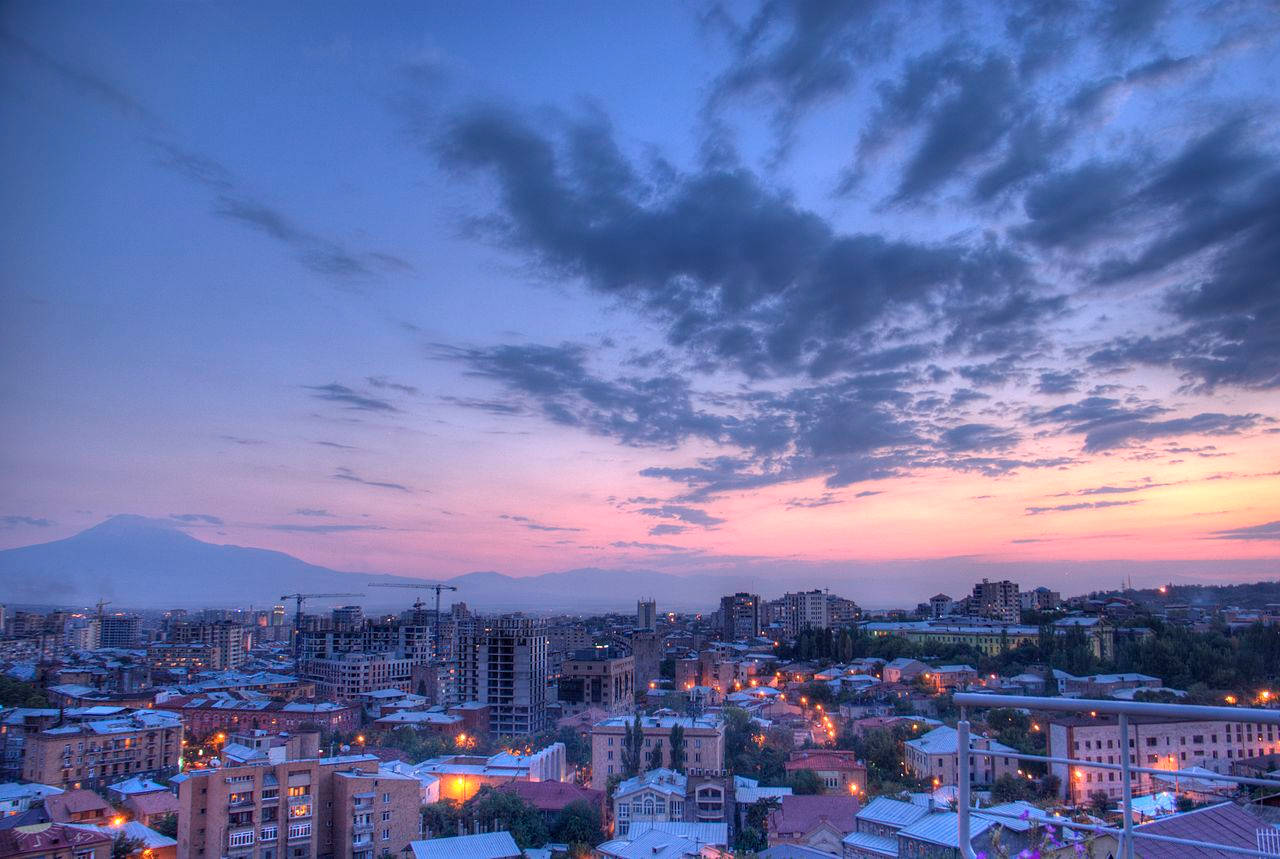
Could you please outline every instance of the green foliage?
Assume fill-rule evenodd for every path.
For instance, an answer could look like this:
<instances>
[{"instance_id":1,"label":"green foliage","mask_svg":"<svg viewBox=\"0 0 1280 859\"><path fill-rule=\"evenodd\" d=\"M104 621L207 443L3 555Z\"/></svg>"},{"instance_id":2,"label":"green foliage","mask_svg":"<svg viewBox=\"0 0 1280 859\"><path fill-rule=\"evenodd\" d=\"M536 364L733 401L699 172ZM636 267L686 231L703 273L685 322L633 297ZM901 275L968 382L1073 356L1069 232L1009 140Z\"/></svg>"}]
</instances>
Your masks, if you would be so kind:
<instances>
[{"instance_id":1,"label":"green foliage","mask_svg":"<svg viewBox=\"0 0 1280 859\"><path fill-rule=\"evenodd\" d=\"M552 828L552 839L558 842L569 844L573 852L584 852L582 848L594 847L605 840L600 813L598 809L584 801L575 801L564 808L557 817Z\"/></svg>"},{"instance_id":2,"label":"green foliage","mask_svg":"<svg viewBox=\"0 0 1280 859\"><path fill-rule=\"evenodd\" d=\"M879 728L870 730L860 736L852 738L851 747L856 754L867 766L869 787L881 786L888 781L897 782L903 778L903 750L902 739L889 729Z\"/></svg>"},{"instance_id":3,"label":"green foliage","mask_svg":"<svg viewBox=\"0 0 1280 859\"><path fill-rule=\"evenodd\" d=\"M119 832L115 837L112 844L111 853L111 859L127 859L136 851L140 851L146 844L140 839L136 839L127 837L124 832Z\"/></svg>"},{"instance_id":4,"label":"green foliage","mask_svg":"<svg viewBox=\"0 0 1280 859\"><path fill-rule=\"evenodd\" d=\"M176 813L172 813L161 817L153 822L150 827L151 828L162 835L172 838L177 838L178 822L178 818Z\"/></svg>"},{"instance_id":5,"label":"green foliage","mask_svg":"<svg viewBox=\"0 0 1280 859\"><path fill-rule=\"evenodd\" d=\"M723 712L726 728L725 736L726 760L728 768L735 774L758 779L765 784L782 784L785 778L785 762L794 745L791 733L784 728L776 727L766 732L753 723L749 715L740 708L726 707Z\"/></svg>"},{"instance_id":6,"label":"green foliage","mask_svg":"<svg viewBox=\"0 0 1280 859\"><path fill-rule=\"evenodd\" d=\"M685 772L685 735L683 727L676 723L672 728L670 735L670 768L679 772Z\"/></svg>"},{"instance_id":7,"label":"green foliage","mask_svg":"<svg viewBox=\"0 0 1280 859\"><path fill-rule=\"evenodd\" d=\"M452 753L454 749L452 744L437 736L429 736L419 733L409 726L402 726L386 734L381 741L382 745L401 751L412 761L417 762L442 755Z\"/></svg>"},{"instance_id":8,"label":"green foliage","mask_svg":"<svg viewBox=\"0 0 1280 859\"><path fill-rule=\"evenodd\" d=\"M591 746L589 741L577 731L569 727L562 727L554 734L554 740L564 744L566 748L566 756L569 763L581 767L588 767L591 763ZM541 744L540 748L547 744Z\"/></svg>"},{"instance_id":9,"label":"green foliage","mask_svg":"<svg viewBox=\"0 0 1280 859\"><path fill-rule=\"evenodd\" d=\"M622 771L627 778L634 777L640 773L644 765L643 752L643 731L640 714L637 712L632 723L625 726L621 755L621 763Z\"/></svg>"},{"instance_id":10,"label":"green foliage","mask_svg":"<svg viewBox=\"0 0 1280 859\"><path fill-rule=\"evenodd\" d=\"M1095 815L1099 817L1103 817L1109 813L1113 804L1111 799L1106 791L1094 791L1088 794L1088 806Z\"/></svg>"},{"instance_id":11,"label":"green foliage","mask_svg":"<svg viewBox=\"0 0 1280 859\"><path fill-rule=\"evenodd\" d=\"M995 803L1002 803L1023 800L1031 800L1039 797L1034 783L1026 779L1010 774L1006 774L997 778L992 787L992 798Z\"/></svg>"},{"instance_id":12,"label":"green foliage","mask_svg":"<svg viewBox=\"0 0 1280 859\"><path fill-rule=\"evenodd\" d=\"M763 851L769 847L767 837L764 831L753 826L743 826L736 838L732 847L736 856L749 856Z\"/></svg>"},{"instance_id":13,"label":"green foliage","mask_svg":"<svg viewBox=\"0 0 1280 859\"><path fill-rule=\"evenodd\" d=\"M477 826L482 831L509 831L520 848L537 847L543 845L550 839L546 824L540 812L514 793L496 790L489 786L485 786L462 806L462 812L471 824Z\"/></svg>"},{"instance_id":14,"label":"green foliage","mask_svg":"<svg viewBox=\"0 0 1280 859\"><path fill-rule=\"evenodd\" d=\"M800 769L791 773L788 783L795 795L812 795L822 793L823 785L817 773L809 769Z\"/></svg>"},{"instance_id":15,"label":"green foliage","mask_svg":"<svg viewBox=\"0 0 1280 859\"><path fill-rule=\"evenodd\" d=\"M420 811L423 831L433 838L454 836L458 834L461 817L461 810L455 802L447 800L437 802L422 806Z\"/></svg>"},{"instance_id":16,"label":"green foliage","mask_svg":"<svg viewBox=\"0 0 1280 859\"><path fill-rule=\"evenodd\" d=\"M0 707L50 708L50 704L43 692L34 684L24 682L5 675L0 675Z\"/></svg>"},{"instance_id":17,"label":"green foliage","mask_svg":"<svg viewBox=\"0 0 1280 859\"><path fill-rule=\"evenodd\" d=\"M655 744L649 753L647 763L647 769L656 769L662 767L664 763L663 754L663 750L661 744Z\"/></svg>"}]
</instances>

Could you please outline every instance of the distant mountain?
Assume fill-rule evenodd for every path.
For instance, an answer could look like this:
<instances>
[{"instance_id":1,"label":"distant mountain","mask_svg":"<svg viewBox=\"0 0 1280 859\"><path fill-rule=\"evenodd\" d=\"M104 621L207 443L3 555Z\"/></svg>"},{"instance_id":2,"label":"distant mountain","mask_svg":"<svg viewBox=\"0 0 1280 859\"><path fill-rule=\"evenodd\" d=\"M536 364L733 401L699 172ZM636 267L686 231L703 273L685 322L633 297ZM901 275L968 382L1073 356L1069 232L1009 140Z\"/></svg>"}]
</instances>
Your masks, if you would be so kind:
<instances>
[{"instance_id":1,"label":"distant mountain","mask_svg":"<svg viewBox=\"0 0 1280 859\"><path fill-rule=\"evenodd\" d=\"M267 605L278 602L281 593L362 592L366 597L316 601L315 610L346 601L377 610L406 606L419 596L430 605L435 596L429 591L366 588L370 582L411 583L423 581L409 577L338 571L309 563L277 551L203 542L168 521L120 514L69 538L0 552L0 602L88 606L101 597L122 608L148 608ZM495 572L473 572L447 580L460 590L443 594L442 605L459 599L477 610L580 611L633 610L636 598L654 596L665 609L712 609L725 589L733 589L727 577L707 576L680 577L648 571L581 569L528 577L513 577ZM736 590L751 585L740 577L734 579Z\"/></svg>"}]
</instances>

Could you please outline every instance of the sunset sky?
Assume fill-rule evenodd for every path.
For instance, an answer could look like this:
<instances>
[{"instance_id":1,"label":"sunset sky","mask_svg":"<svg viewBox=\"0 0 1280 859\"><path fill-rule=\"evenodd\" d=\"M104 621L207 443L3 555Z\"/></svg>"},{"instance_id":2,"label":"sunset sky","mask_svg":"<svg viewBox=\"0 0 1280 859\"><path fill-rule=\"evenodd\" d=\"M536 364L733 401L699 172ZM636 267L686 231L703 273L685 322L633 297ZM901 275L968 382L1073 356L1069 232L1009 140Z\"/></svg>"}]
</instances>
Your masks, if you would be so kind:
<instances>
[{"instance_id":1,"label":"sunset sky","mask_svg":"<svg viewBox=\"0 0 1280 859\"><path fill-rule=\"evenodd\" d=\"M585 567L794 575L837 588L846 569L864 600L898 561L1006 563L1010 577L1078 592L1135 569L1135 583L1276 577L1280 543L1280 12L1275 2L1059 3L378 3L8 3L0 8L0 256L4 278L0 333L0 549L59 539L121 512L166 519L204 541L275 548L333 568L444 577L481 569L523 575ZM1070 582L1044 571L1111 560Z\"/></svg>"}]
</instances>

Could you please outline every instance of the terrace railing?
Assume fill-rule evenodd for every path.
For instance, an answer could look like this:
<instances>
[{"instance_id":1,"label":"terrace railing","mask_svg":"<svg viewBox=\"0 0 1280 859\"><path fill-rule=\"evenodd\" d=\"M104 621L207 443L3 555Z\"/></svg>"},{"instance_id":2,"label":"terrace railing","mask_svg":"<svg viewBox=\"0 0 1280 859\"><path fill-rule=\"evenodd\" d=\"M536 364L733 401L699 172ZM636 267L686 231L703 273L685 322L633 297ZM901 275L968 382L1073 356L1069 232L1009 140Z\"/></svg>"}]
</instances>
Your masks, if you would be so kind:
<instances>
[{"instance_id":1,"label":"terrace railing","mask_svg":"<svg viewBox=\"0 0 1280 859\"><path fill-rule=\"evenodd\" d=\"M971 756L995 756L1067 766L1069 775L1072 769L1090 769L1121 772L1121 804L1124 815L1122 828L1054 820L1052 824L1065 830L1112 835L1118 839L1118 857L1133 859L1136 840L1143 839L1166 844L1274 859L1280 855L1275 837L1260 819L1257 846L1252 849L1238 846L1162 835L1134 830L1132 809L1133 794L1132 777L1134 773L1200 780L1218 780L1242 785L1280 787L1280 780L1212 773L1199 769L1192 771L1163 769L1138 766L1131 762L1128 745L1130 717L1155 717L1163 719L1221 721L1280 726L1280 711L1227 707L1053 697L1017 696L963 692L954 694L954 702L961 707L961 717L957 725L958 743L958 846L963 859L976 859L971 840ZM969 708L1014 708L1037 712L1062 712L1116 715L1121 763L1115 764L1065 757L979 749L972 746L967 712ZM1008 816L985 809L977 809L986 818ZM1140 751L1135 744L1133 755L1136 760Z\"/></svg>"}]
</instances>

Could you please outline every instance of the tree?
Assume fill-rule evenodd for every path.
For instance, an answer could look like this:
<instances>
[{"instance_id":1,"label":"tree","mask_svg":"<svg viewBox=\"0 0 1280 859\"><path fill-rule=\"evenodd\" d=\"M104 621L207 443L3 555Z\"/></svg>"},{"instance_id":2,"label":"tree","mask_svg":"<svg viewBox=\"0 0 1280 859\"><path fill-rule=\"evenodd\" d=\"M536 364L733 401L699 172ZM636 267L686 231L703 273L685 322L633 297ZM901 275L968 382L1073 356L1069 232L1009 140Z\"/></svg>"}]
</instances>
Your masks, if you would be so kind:
<instances>
[{"instance_id":1,"label":"tree","mask_svg":"<svg viewBox=\"0 0 1280 859\"><path fill-rule=\"evenodd\" d=\"M799 769L792 773L789 780L789 784L794 794L799 795L814 795L822 792L823 785L817 773L809 769Z\"/></svg>"},{"instance_id":2,"label":"tree","mask_svg":"<svg viewBox=\"0 0 1280 859\"><path fill-rule=\"evenodd\" d=\"M176 812L162 816L151 824L151 828L155 831L165 836L176 839L178 826L178 820Z\"/></svg>"},{"instance_id":3,"label":"tree","mask_svg":"<svg viewBox=\"0 0 1280 859\"><path fill-rule=\"evenodd\" d=\"M145 842L140 839L130 838L122 831L116 835L113 841L111 851L111 859L128 859L135 851L139 851L145 846Z\"/></svg>"},{"instance_id":4,"label":"tree","mask_svg":"<svg viewBox=\"0 0 1280 859\"><path fill-rule=\"evenodd\" d=\"M568 804L558 815L552 828L553 839L558 842L566 843L576 852L584 852L575 848L596 846L605 840L600 813L598 809L585 801L579 800Z\"/></svg>"},{"instance_id":5,"label":"tree","mask_svg":"<svg viewBox=\"0 0 1280 859\"><path fill-rule=\"evenodd\" d=\"M997 803L1002 803L1020 800L1029 800L1035 798L1036 793L1033 783L1011 774L1004 774L997 778L992 786L992 799Z\"/></svg>"},{"instance_id":6,"label":"tree","mask_svg":"<svg viewBox=\"0 0 1280 859\"><path fill-rule=\"evenodd\" d=\"M420 810L422 829L430 837L449 837L459 834L460 810L454 802L448 800L444 800L422 806Z\"/></svg>"},{"instance_id":7,"label":"tree","mask_svg":"<svg viewBox=\"0 0 1280 859\"><path fill-rule=\"evenodd\" d=\"M558 729L555 735L555 740L564 744L566 748L566 757L569 762L580 767L588 767L591 763L591 747L589 742L575 729L566 726Z\"/></svg>"},{"instance_id":8,"label":"tree","mask_svg":"<svg viewBox=\"0 0 1280 859\"><path fill-rule=\"evenodd\" d=\"M1110 812L1112 805L1111 799L1107 792L1099 790L1091 792L1088 796L1088 803L1090 808L1098 817L1102 817Z\"/></svg>"},{"instance_id":9,"label":"tree","mask_svg":"<svg viewBox=\"0 0 1280 859\"><path fill-rule=\"evenodd\" d=\"M46 708L50 706L47 699L37 686L16 679L5 675L0 675L0 707L17 707Z\"/></svg>"},{"instance_id":10,"label":"tree","mask_svg":"<svg viewBox=\"0 0 1280 859\"><path fill-rule=\"evenodd\" d=\"M463 805L463 811L481 831L509 831L520 848L539 847L549 840L546 824L540 812L516 794L498 790L486 785Z\"/></svg>"},{"instance_id":11,"label":"tree","mask_svg":"<svg viewBox=\"0 0 1280 859\"><path fill-rule=\"evenodd\" d=\"M662 746L660 740L650 751L647 765L649 769L654 769L661 768L664 763Z\"/></svg>"},{"instance_id":12,"label":"tree","mask_svg":"<svg viewBox=\"0 0 1280 859\"><path fill-rule=\"evenodd\" d=\"M644 766L643 751L643 731L641 717L638 712L634 718L633 723L625 727L621 755L621 762L622 770L628 778L637 776Z\"/></svg>"},{"instance_id":13,"label":"tree","mask_svg":"<svg viewBox=\"0 0 1280 859\"><path fill-rule=\"evenodd\" d=\"M669 740L670 744L670 768L679 772L685 772L685 736L683 727L678 723L672 726Z\"/></svg>"}]
</instances>

